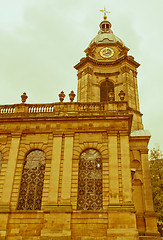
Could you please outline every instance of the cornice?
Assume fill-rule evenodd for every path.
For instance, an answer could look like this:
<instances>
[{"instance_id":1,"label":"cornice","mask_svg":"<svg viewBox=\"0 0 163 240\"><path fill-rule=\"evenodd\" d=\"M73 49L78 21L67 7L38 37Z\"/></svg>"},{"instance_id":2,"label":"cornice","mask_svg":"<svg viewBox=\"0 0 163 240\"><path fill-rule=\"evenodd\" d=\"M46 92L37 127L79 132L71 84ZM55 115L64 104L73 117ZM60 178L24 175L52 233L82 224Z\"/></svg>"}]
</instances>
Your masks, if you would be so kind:
<instances>
[{"instance_id":1,"label":"cornice","mask_svg":"<svg viewBox=\"0 0 163 240\"><path fill-rule=\"evenodd\" d=\"M149 150L150 149L141 149L139 150L141 154L148 154Z\"/></svg>"},{"instance_id":2,"label":"cornice","mask_svg":"<svg viewBox=\"0 0 163 240\"><path fill-rule=\"evenodd\" d=\"M63 132L61 131L54 131L53 133L53 137L57 138L58 137L62 137L63 136Z\"/></svg>"},{"instance_id":3,"label":"cornice","mask_svg":"<svg viewBox=\"0 0 163 240\"><path fill-rule=\"evenodd\" d=\"M12 138L20 138L22 133L20 132L13 132L15 133L12 132L11 134Z\"/></svg>"},{"instance_id":4,"label":"cornice","mask_svg":"<svg viewBox=\"0 0 163 240\"><path fill-rule=\"evenodd\" d=\"M130 136L130 141L139 141L140 143L140 139L142 141L146 141L148 143L151 137L152 136ZM148 153L146 151L148 150L144 149L146 150L142 149L143 150L138 149L143 152L144 150L145 152L143 153ZM136 147L136 149L137 149L137 148Z\"/></svg>"},{"instance_id":5,"label":"cornice","mask_svg":"<svg viewBox=\"0 0 163 240\"><path fill-rule=\"evenodd\" d=\"M143 116L143 114L141 112L130 107L128 107L127 110L128 110L135 113L141 115L139 116Z\"/></svg>"},{"instance_id":6,"label":"cornice","mask_svg":"<svg viewBox=\"0 0 163 240\"><path fill-rule=\"evenodd\" d=\"M29 122L47 121L56 121L54 122L61 120L61 121L66 119L67 121L78 120L90 119L90 118L95 120L96 119L101 120L117 118L118 119L127 117L133 114L128 114L128 111L126 110L122 110L121 109L122 113L121 115L118 110L115 110L115 113L110 113L109 109L107 112L107 110L102 112L100 111L94 112L94 115L92 111L91 114L87 114L88 112L86 111L80 112L81 114L76 113L73 115L66 115L68 114L62 115L56 115L54 116L51 112L50 116L44 115L46 116L28 116L28 118L14 118L16 117L5 118L5 119L5 121L1 121L2 120L4 120L4 119L0 119L0 121L0 123L4 122L7 123L24 122L28 123ZM0 134L7 133L11 134L10 133L10 131L6 130L2 130L4 131L0 131ZM19 135L19 132L18 133Z\"/></svg>"},{"instance_id":7,"label":"cornice","mask_svg":"<svg viewBox=\"0 0 163 240\"><path fill-rule=\"evenodd\" d=\"M124 61L126 61L131 64L135 66L136 68L140 66L140 64L135 61L133 57L124 55L123 56L113 61L114 60L107 62L109 61L99 61L92 58L88 56L84 58L82 58L80 62L73 67L77 70L86 63L89 62L95 65L107 66L111 66L116 65Z\"/></svg>"}]
</instances>

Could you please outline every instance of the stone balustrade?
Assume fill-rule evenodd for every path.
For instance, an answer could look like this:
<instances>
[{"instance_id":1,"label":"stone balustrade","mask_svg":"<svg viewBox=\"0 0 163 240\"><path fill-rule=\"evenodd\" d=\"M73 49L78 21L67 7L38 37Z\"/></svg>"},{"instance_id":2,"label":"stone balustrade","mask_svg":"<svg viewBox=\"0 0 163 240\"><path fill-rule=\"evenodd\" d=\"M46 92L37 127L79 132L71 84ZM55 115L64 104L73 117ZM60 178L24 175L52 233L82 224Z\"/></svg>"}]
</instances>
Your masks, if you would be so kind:
<instances>
[{"instance_id":1,"label":"stone balustrade","mask_svg":"<svg viewBox=\"0 0 163 240\"><path fill-rule=\"evenodd\" d=\"M24 104L4 105L0 105L0 116L2 117L3 115L8 116L10 116L14 114L16 115L18 114L25 113L28 115L33 114L31 115L37 114L35 115L41 114L50 113L54 115L79 114L84 112L89 115L94 113L103 114L115 113L116 112L120 114L121 111L126 111L128 107L127 102L121 101L117 102L71 102L73 103L67 102L63 102L44 104Z\"/></svg>"},{"instance_id":2,"label":"stone balustrade","mask_svg":"<svg viewBox=\"0 0 163 240\"><path fill-rule=\"evenodd\" d=\"M8 114L12 113L15 113L15 105L0 105L0 114L10 113Z\"/></svg>"},{"instance_id":3,"label":"stone balustrade","mask_svg":"<svg viewBox=\"0 0 163 240\"><path fill-rule=\"evenodd\" d=\"M54 111L54 107L53 104L36 104L38 105L35 104L33 105L28 105L28 112L31 113L40 113L49 112L53 112Z\"/></svg>"}]
</instances>

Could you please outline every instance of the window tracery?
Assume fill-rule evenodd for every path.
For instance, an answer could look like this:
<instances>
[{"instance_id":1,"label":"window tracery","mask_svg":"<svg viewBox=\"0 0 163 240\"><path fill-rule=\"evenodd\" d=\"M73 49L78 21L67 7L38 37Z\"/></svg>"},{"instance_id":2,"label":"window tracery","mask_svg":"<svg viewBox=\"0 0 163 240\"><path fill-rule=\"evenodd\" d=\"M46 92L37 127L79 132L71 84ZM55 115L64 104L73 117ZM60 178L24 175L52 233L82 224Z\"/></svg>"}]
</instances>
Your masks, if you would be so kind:
<instances>
[{"instance_id":1,"label":"window tracery","mask_svg":"<svg viewBox=\"0 0 163 240\"><path fill-rule=\"evenodd\" d=\"M78 194L77 209L80 210L98 210L102 209L103 205L102 183L102 164L101 155L97 150L93 149L86 149L80 156L79 167L78 188Z\"/></svg>"},{"instance_id":2,"label":"window tracery","mask_svg":"<svg viewBox=\"0 0 163 240\"><path fill-rule=\"evenodd\" d=\"M17 210L39 210L41 209L41 205L43 188L44 177L45 169L45 154L43 151L39 150L32 150L27 156L24 164L21 182L18 204Z\"/></svg>"}]
</instances>

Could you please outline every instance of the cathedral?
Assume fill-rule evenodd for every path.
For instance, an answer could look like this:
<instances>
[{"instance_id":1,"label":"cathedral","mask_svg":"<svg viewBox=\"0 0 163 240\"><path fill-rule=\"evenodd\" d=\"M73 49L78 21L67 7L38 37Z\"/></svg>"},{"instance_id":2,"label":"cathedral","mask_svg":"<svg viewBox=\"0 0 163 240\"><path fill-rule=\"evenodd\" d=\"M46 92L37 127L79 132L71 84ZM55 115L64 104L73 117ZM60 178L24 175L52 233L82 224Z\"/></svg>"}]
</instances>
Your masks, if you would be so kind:
<instances>
[{"instance_id":1,"label":"cathedral","mask_svg":"<svg viewBox=\"0 0 163 240\"><path fill-rule=\"evenodd\" d=\"M148 158L148 143L150 139L150 133L144 129L142 122L142 114L139 107L139 99L137 83L137 68L141 65L135 61L133 56L128 55L129 48L111 31L111 24L108 20L104 9L104 18L99 27L99 32L90 43L85 51L85 56L75 66L78 78L77 102L74 102L75 93L73 91L69 94L70 102L64 102L65 95L63 91L59 94L59 102L47 104L26 104L27 94L22 93L22 103L10 105L0 105L0 240L159 240L160 236L158 232L153 205Z\"/></svg>"}]
</instances>

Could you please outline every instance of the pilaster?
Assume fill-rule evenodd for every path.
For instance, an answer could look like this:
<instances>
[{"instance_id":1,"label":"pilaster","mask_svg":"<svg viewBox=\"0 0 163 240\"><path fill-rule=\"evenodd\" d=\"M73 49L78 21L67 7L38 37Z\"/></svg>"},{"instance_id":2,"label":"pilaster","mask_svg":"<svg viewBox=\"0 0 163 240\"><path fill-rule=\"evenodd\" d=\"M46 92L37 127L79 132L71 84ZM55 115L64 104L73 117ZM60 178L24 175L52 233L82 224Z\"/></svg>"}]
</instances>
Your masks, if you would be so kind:
<instances>
[{"instance_id":1,"label":"pilaster","mask_svg":"<svg viewBox=\"0 0 163 240\"><path fill-rule=\"evenodd\" d=\"M118 172L118 164L117 147L117 133L115 132L113 136L113 133L108 134L108 141L109 159L109 194L109 204L115 204L119 203L119 189Z\"/></svg>"},{"instance_id":2,"label":"pilaster","mask_svg":"<svg viewBox=\"0 0 163 240\"><path fill-rule=\"evenodd\" d=\"M8 217L10 210L10 201L12 192L14 177L15 173L16 165L18 154L20 141L20 137L21 137L20 133L13 133L12 136L9 154L8 162L5 179L2 194L2 196L0 200L0 239L5 239L7 228Z\"/></svg>"},{"instance_id":3,"label":"pilaster","mask_svg":"<svg viewBox=\"0 0 163 240\"><path fill-rule=\"evenodd\" d=\"M20 139L21 136L20 133L15 133L13 134L12 135L11 144L9 154L8 162L5 179L3 189L2 196L0 200L0 209L1 207L1 202L4 207L4 204L9 206L11 197L13 184L15 172L17 159L18 155Z\"/></svg>"},{"instance_id":4,"label":"pilaster","mask_svg":"<svg viewBox=\"0 0 163 240\"><path fill-rule=\"evenodd\" d=\"M126 203L131 203L132 201L132 187L131 176L130 161L129 144L129 135L128 137L127 133L121 133L120 136L120 142L121 154L121 158L122 176L123 194L123 202Z\"/></svg>"},{"instance_id":5,"label":"pilaster","mask_svg":"<svg viewBox=\"0 0 163 240\"><path fill-rule=\"evenodd\" d=\"M73 147L73 133L66 133L65 136L64 154L63 169L62 185L61 194L61 205L71 205L70 201L71 191L71 187L72 169L72 165Z\"/></svg>"},{"instance_id":6,"label":"pilaster","mask_svg":"<svg viewBox=\"0 0 163 240\"><path fill-rule=\"evenodd\" d=\"M145 150L140 150L141 156L142 167L143 177L144 195L145 207L145 211L148 212L154 211L153 207L152 192L150 176L149 164L148 159L148 149L143 149Z\"/></svg>"},{"instance_id":7,"label":"pilaster","mask_svg":"<svg viewBox=\"0 0 163 240\"><path fill-rule=\"evenodd\" d=\"M62 180L61 197L61 204L58 203L58 194L59 178L60 162L61 156L62 134L54 135L53 142L53 154L52 167L50 179L49 199L47 200L49 201L45 209L44 220L45 222L44 227L41 231L41 235L40 240L53 239L60 239L71 240L71 228L70 230L71 222L71 204L70 200L71 192L71 185L72 165L73 143L73 133L65 133L64 149L63 170Z\"/></svg>"},{"instance_id":8,"label":"pilaster","mask_svg":"<svg viewBox=\"0 0 163 240\"><path fill-rule=\"evenodd\" d=\"M135 91L136 105L136 110L139 111L140 111L139 102L138 90L137 81L137 72L135 71L134 70L133 75L135 86Z\"/></svg>"},{"instance_id":9,"label":"pilaster","mask_svg":"<svg viewBox=\"0 0 163 240\"><path fill-rule=\"evenodd\" d=\"M48 201L47 205L45 207L45 211L50 210L55 210L57 205L58 205L58 194L59 180L60 166L61 156L62 138L62 133L54 133L53 136L53 141L52 158L51 168L50 179L49 188Z\"/></svg>"}]
</instances>

